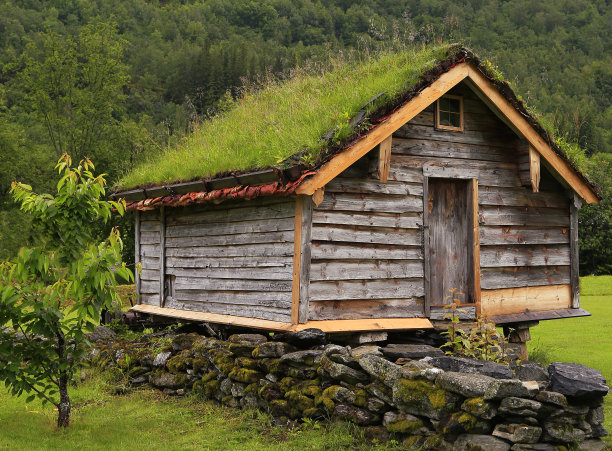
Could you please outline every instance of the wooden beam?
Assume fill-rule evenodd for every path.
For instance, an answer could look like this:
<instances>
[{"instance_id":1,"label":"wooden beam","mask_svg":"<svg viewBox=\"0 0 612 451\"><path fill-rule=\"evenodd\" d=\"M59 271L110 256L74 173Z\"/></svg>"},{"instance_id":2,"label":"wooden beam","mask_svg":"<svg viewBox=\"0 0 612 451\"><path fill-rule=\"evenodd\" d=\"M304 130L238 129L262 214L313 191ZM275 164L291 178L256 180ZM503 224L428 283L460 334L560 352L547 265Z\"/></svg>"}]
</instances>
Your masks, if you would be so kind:
<instances>
[{"instance_id":1,"label":"wooden beam","mask_svg":"<svg viewBox=\"0 0 612 451\"><path fill-rule=\"evenodd\" d=\"M469 66L468 70L469 80L477 87L476 94L488 104L495 106L496 108L506 120L503 122L510 123L512 128L529 141L530 145L558 172L574 191L583 199L589 203L597 203L598 199L596 195L588 184L581 179L570 165L559 156L556 153L533 128L529 123L495 88L490 81L485 78L479 71ZM480 92L485 96L479 96Z\"/></svg>"},{"instance_id":2,"label":"wooden beam","mask_svg":"<svg viewBox=\"0 0 612 451\"><path fill-rule=\"evenodd\" d=\"M312 204L313 202L316 207L318 207L324 199L324 196L325 192L324 188L320 188L316 190L315 191L312 196Z\"/></svg>"},{"instance_id":3,"label":"wooden beam","mask_svg":"<svg viewBox=\"0 0 612 451\"><path fill-rule=\"evenodd\" d=\"M566 309L571 306L571 285L548 285L546 286L524 287L518 288L491 290L482 290L481 299L481 314L489 317L501 315L545 310Z\"/></svg>"},{"instance_id":4,"label":"wooden beam","mask_svg":"<svg viewBox=\"0 0 612 451\"><path fill-rule=\"evenodd\" d=\"M430 289L431 277L430 260L429 256L430 252L429 246L430 242L429 233L429 178L426 176L423 177L423 218L422 237L423 249L424 271L424 275L423 279L424 285L424 313L426 317L430 317L431 307L431 300Z\"/></svg>"},{"instance_id":5,"label":"wooden beam","mask_svg":"<svg viewBox=\"0 0 612 451\"><path fill-rule=\"evenodd\" d=\"M160 303L160 307L164 307L165 301L165 258L166 248L165 243L166 235L165 231L166 227L165 220L165 207L161 206L160 211L160 266L159 283L160 287L159 291Z\"/></svg>"},{"instance_id":6,"label":"wooden beam","mask_svg":"<svg viewBox=\"0 0 612 451\"><path fill-rule=\"evenodd\" d=\"M472 200L472 214L473 230L472 241L473 265L474 301L476 304L476 315L481 315L481 283L480 260L480 243L479 220L479 207L478 184L478 180L473 178L471 182Z\"/></svg>"},{"instance_id":7,"label":"wooden beam","mask_svg":"<svg viewBox=\"0 0 612 451\"><path fill-rule=\"evenodd\" d=\"M307 197L302 202L301 249L301 256L299 282L299 306L298 323L305 323L308 321L309 309L309 299L311 260L312 217L313 201Z\"/></svg>"},{"instance_id":8,"label":"wooden beam","mask_svg":"<svg viewBox=\"0 0 612 451\"><path fill-rule=\"evenodd\" d=\"M135 225L134 229L135 233L135 260L134 276L135 284L135 293L137 298L137 302L140 303L140 285L141 281L140 274L138 266L140 262L140 211L134 211Z\"/></svg>"},{"instance_id":9,"label":"wooden beam","mask_svg":"<svg viewBox=\"0 0 612 451\"><path fill-rule=\"evenodd\" d=\"M540 156L535 149L531 146L529 146L529 151L530 173L530 180L533 192L535 193L539 192L540 176Z\"/></svg>"},{"instance_id":10,"label":"wooden beam","mask_svg":"<svg viewBox=\"0 0 612 451\"><path fill-rule=\"evenodd\" d=\"M345 150L334 157L320 168L316 175L299 186L295 193L300 194L312 195L315 190L324 186L352 164L390 136L394 132L441 96L468 76L468 63L460 63L440 77L383 121L357 140Z\"/></svg>"},{"instance_id":11,"label":"wooden beam","mask_svg":"<svg viewBox=\"0 0 612 451\"><path fill-rule=\"evenodd\" d=\"M197 322L208 322L276 331L297 331L312 328L318 328L327 333L378 330L399 330L430 329L434 327L427 318L389 318L373 319L309 321L303 324L295 324L229 315L200 312L169 308L164 308L156 306L142 304L135 306L130 310L141 313L162 316Z\"/></svg>"},{"instance_id":12,"label":"wooden beam","mask_svg":"<svg viewBox=\"0 0 612 451\"><path fill-rule=\"evenodd\" d=\"M572 298L571 307L576 309L580 307L579 255L579 251L578 232L579 228L578 219L578 212L582 205L582 203L576 194L572 193L570 204L570 282L572 294Z\"/></svg>"},{"instance_id":13,"label":"wooden beam","mask_svg":"<svg viewBox=\"0 0 612 451\"><path fill-rule=\"evenodd\" d=\"M192 311L179 309L165 308L150 305L143 304L134 306L131 310L142 313L175 318L183 320L199 322L209 322L239 326L249 327L267 330L280 331L287 331L292 330L292 325L289 323L236 316Z\"/></svg>"},{"instance_id":14,"label":"wooden beam","mask_svg":"<svg viewBox=\"0 0 612 451\"><path fill-rule=\"evenodd\" d=\"M334 320L310 321L304 324L301 324L293 328L297 331L309 328L318 328L328 333L379 330L402 330L425 329L433 329L432 323L427 318L381 318L379 319Z\"/></svg>"},{"instance_id":15,"label":"wooden beam","mask_svg":"<svg viewBox=\"0 0 612 451\"><path fill-rule=\"evenodd\" d=\"M378 167L378 178L381 183L387 183L390 166L391 153L392 135L390 135L379 144Z\"/></svg>"},{"instance_id":16,"label":"wooden beam","mask_svg":"<svg viewBox=\"0 0 612 451\"><path fill-rule=\"evenodd\" d=\"M298 324L299 320L300 292L300 284L301 262L302 261L301 254L302 228L302 211L304 199L303 196L298 196L296 200L295 209L294 242L293 265L292 299L291 316L291 324Z\"/></svg>"}]
</instances>

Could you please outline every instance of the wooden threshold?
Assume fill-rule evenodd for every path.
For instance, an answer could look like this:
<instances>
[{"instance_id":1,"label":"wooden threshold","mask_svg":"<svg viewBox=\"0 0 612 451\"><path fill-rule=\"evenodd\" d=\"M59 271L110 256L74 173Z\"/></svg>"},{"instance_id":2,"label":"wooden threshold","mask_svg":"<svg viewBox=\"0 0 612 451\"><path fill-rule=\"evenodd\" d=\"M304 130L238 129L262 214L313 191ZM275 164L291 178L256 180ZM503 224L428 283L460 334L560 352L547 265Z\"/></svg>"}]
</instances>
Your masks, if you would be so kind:
<instances>
[{"instance_id":1,"label":"wooden threshold","mask_svg":"<svg viewBox=\"0 0 612 451\"><path fill-rule=\"evenodd\" d=\"M182 310L141 304L134 306L131 310L136 312L198 322L208 322L255 328L274 331L298 331L310 328L317 328L327 333L378 330L396 330L433 329L433 324L426 318L390 318L368 319L309 321L303 324L292 324L288 322L282 322L235 316Z\"/></svg>"},{"instance_id":2,"label":"wooden threshold","mask_svg":"<svg viewBox=\"0 0 612 451\"><path fill-rule=\"evenodd\" d=\"M293 325L289 323L266 320L229 315L209 313L160 307L144 304L140 304L131 308L131 311L191 321L202 322L209 322L239 326L250 327L268 330L279 331L287 331L292 330Z\"/></svg>"}]
</instances>

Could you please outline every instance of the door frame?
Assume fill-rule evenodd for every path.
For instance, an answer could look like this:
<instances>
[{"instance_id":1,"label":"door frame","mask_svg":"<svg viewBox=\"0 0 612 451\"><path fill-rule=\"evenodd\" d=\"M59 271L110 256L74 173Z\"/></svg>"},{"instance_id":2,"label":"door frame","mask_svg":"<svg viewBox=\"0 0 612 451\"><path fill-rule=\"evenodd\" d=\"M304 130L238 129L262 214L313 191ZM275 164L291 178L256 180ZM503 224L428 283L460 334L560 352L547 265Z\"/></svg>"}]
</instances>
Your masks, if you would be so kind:
<instances>
[{"instance_id":1,"label":"door frame","mask_svg":"<svg viewBox=\"0 0 612 451\"><path fill-rule=\"evenodd\" d=\"M460 169L455 169L440 167L433 167L423 166L423 222L422 233L424 268L424 287L425 297L424 308L426 317L430 317L431 307L431 271L429 253L430 253L429 216L429 179L470 180L471 195L468 199L469 211L471 215L472 225L471 243L467 244L472 246L473 293L473 298L468 302L460 304L463 306L474 306L476 310L476 315L480 315L481 311L481 288L480 253L479 216L478 179L473 173L465 173Z\"/></svg>"}]
</instances>

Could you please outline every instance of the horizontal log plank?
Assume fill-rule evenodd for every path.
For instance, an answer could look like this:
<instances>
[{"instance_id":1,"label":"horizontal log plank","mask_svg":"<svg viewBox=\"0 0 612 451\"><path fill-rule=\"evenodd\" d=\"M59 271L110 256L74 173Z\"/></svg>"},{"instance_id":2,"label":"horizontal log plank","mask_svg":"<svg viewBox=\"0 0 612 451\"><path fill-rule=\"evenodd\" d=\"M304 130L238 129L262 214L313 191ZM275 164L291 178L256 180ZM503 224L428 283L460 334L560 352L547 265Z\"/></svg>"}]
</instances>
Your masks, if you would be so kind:
<instances>
[{"instance_id":1,"label":"horizontal log plank","mask_svg":"<svg viewBox=\"0 0 612 451\"><path fill-rule=\"evenodd\" d=\"M160 228L160 222L158 221L140 221L140 231L143 232L158 232L159 234Z\"/></svg>"},{"instance_id":2,"label":"horizontal log plank","mask_svg":"<svg viewBox=\"0 0 612 451\"><path fill-rule=\"evenodd\" d=\"M312 243L312 260L319 260L330 259L339 260L346 259L351 260L355 259L360 260L370 260L374 259L389 260L422 260L423 254L421 247L388 246L378 245L355 245L334 243L318 242Z\"/></svg>"},{"instance_id":3,"label":"horizontal log plank","mask_svg":"<svg viewBox=\"0 0 612 451\"><path fill-rule=\"evenodd\" d=\"M202 278L233 279L270 280L292 280L292 270L290 266L281 267L233 268L187 268L166 267L166 274L183 277Z\"/></svg>"},{"instance_id":4,"label":"horizontal log plank","mask_svg":"<svg viewBox=\"0 0 612 451\"><path fill-rule=\"evenodd\" d=\"M264 291L291 292L291 281L271 280L256 280L234 279L223 279L184 277L176 277L174 284L175 290L203 290L226 291Z\"/></svg>"},{"instance_id":5,"label":"horizontal log plank","mask_svg":"<svg viewBox=\"0 0 612 451\"><path fill-rule=\"evenodd\" d=\"M359 280L376 279L419 278L423 277L423 261L382 261L376 260L371 262L363 261L354 262L356 261L324 262L319 261L311 263L311 281Z\"/></svg>"},{"instance_id":6,"label":"horizontal log plank","mask_svg":"<svg viewBox=\"0 0 612 451\"><path fill-rule=\"evenodd\" d=\"M548 286L516 288L493 290L482 290L481 305L481 311L483 315L490 316L519 313L528 311L530 312L570 308L571 304L571 287L568 283L567 285L552 285Z\"/></svg>"},{"instance_id":7,"label":"horizontal log plank","mask_svg":"<svg viewBox=\"0 0 612 451\"><path fill-rule=\"evenodd\" d=\"M405 167L400 165L396 163L394 157L392 156L390 169L389 171L388 180L399 181L409 183L423 183L423 175L422 170L418 167ZM373 172L377 171L375 165L371 170Z\"/></svg>"},{"instance_id":8,"label":"horizontal log plank","mask_svg":"<svg viewBox=\"0 0 612 451\"><path fill-rule=\"evenodd\" d=\"M160 253L160 244L140 244L140 252L141 260L152 258L156 258L159 259Z\"/></svg>"},{"instance_id":9,"label":"horizontal log plank","mask_svg":"<svg viewBox=\"0 0 612 451\"><path fill-rule=\"evenodd\" d=\"M341 226L317 225L312 228L312 240L317 241L340 242L382 244L410 245L417 246L421 245L421 232L416 229L406 229L400 230L394 229L382 231L361 230L357 230L353 227L347 226Z\"/></svg>"},{"instance_id":10,"label":"horizontal log plank","mask_svg":"<svg viewBox=\"0 0 612 451\"><path fill-rule=\"evenodd\" d=\"M149 294L142 293L136 298L136 302L139 304L153 305L158 306L159 304L159 293Z\"/></svg>"},{"instance_id":11,"label":"horizontal log plank","mask_svg":"<svg viewBox=\"0 0 612 451\"><path fill-rule=\"evenodd\" d=\"M481 268L516 266L564 266L570 264L570 252L569 245L552 245L548 246L538 245L533 246L524 245L515 247L501 246L481 246Z\"/></svg>"},{"instance_id":12,"label":"horizontal log plank","mask_svg":"<svg viewBox=\"0 0 612 451\"><path fill-rule=\"evenodd\" d=\"M569 209L538 208L532 207L527 208L523 207L503 207L481 206L479 210L479 220L481 225L494 225L511 226L515 225L536 227L536 226L559 227L569 227Z\"/></svg>"},{"instance_id":13,"label":"horizontal log plank","mask_svg":"<svg viewBox=\"0 0 612 451\"><path fill-rule=\"evenodd\" d=\"M529 286L562 285L570 283L570 275L569 266L546 266L544 267L520 267L486 268L481 271L481 285L482 289L492 289L515 288Z\"/></svg>"},{"instance_id":14,"label":"horizontal log plank","mask_svg":"<svg viewBox=\"0 0 612 451\"><path fill-rule=\"evenodd\" d=\"M171 298L166 301L166 306L177 310L192 311L236 316L240 316L281 322L288 321L291 316L287 310L261 307L256 307L248 305L241 305L219 304L208 302L206 303L183 301Z\"/></svg>"},{"instance_id":15,"label":"horizontal log plank","mask_svg":"<svg viewBox=\"0 0 612 451\"><path fill-rule=\"evenodd\" d=\"M336 178L325 187L325 193L361 193L365 194L370 193L397 195L403 195L422 196L423 190L421 184L411 184L391 181L387 183L382 183L369 180L357 179Z\"/></svg>"},{"instance_id":16,"label":"horizontal log plank","mask_svg":"<svg viewBox=\"0 0 612 451\"><path fill-rule=\"evenodd\" d=\"M154 294L159 293L159 280L151 281L149 281L141 280L141 284L140 289L141 294ZM159 304L159 295L157 298L157 304Z\"/></svg>"},{"instance_id":17,"label":"horizontal log plank","mask_svg":"<svg viewBox=\"0 0 612 451\"><path fill-rule=\"evenodd\" d=\"M166 238L166 248L198 247L232 245L257 244L266 243L272 246L278 243L293 243L293 237L294 233L292 229L291 231L255 233L247 233L235 235L192 236Z\"/></svg>"},{"instance_id":18,"label":"horizontal log plank","mask_svg":"<svg viewBox=\"0 0 612 451\"><path fill-rule=\"evenodd\" d=\"M408 196L399 196L395 197L387 196L381 197L370 195L349 194L341 193L332 193L326 194L323 202L318 206L318 210L350 211L361 211L397 213L419 212L422 211L423 205L422 197Z\"/></svg>"},{"instance_id":19,"label":"horizontal log plank","mask_svg":"<svg viewBox=\"0 0 612 451\"><path fill-rule=\"evenodd\" d=\"M293 230L293 218L274 218L276 219L255 220L251 221L246 219L242 222L218 223L206 223L176 226L166 226L166 238L198 236L220 236L249 233L276 232Z\"/></svg>"},{"instance_id":20,"label":"horizontal log plank","mask_svg":"<svg viewBox=\"0 0 612 451\"><path fill-rule=\"evenodd\" d=\"M519 226L480 226L480 241L481 245L527 244L562 244L569 243L569 230L565 227L557 227L535 228Z\"/></svg>"},{"instance_id":21,"label":"horizontal log plank","mask_svg":"<svg viewBox=\"0 0 612 451\"><path fill-rule=\"evenodd\" d=\"M141 245L152 244L159 244L160 242L160 233L161 232L158 231L154 232L141 232L140 237L140 243Z\"/></svg>"},{"instance_id":22,"label":"horizontal log plank","mask_svg":"<svg viewBox=\"0 0 612 451\"><path fill-rule=\"evenodd\" d=\"M487 145L479 145L449 142L444 142L421 139L407 139L394 137L392 144L392 160L396 155L409 156L424 156L476 160L497 162L514 163L516 162L514 155L506 148L494 147Z\"/></svg>"},{"instance_id":23,"label":"horizontal log plank","mask_svg":"<svg viewBox=\"0 0 612 451\"><path fill-rule=\"evenodd\" d=\"M486 131L471 131L455 132L447 130L438 130L433 127L407 123L395 132L392 136L400 138L407 138L426 139L447 142L458 142L467 144L486 145L491 145L497 147L503 147L514 148L514 140L509 133L504 133L503 130L484 132Z\"/></svg>"},{"instance_id":24,"label":"horizontal log plank","mask_svg":"<svg viewBox=\"0 0 612 451\"><path fill-rule=\"evenodd\" d=\"M391 213L387 214L365 213L354 213L331 211L322 211L315 209L313 212L313 224L332 224L343 225L366 226L392 228L406 228L413 229L422 226L422 213L395 214Z\"/></svg>"},{"instance_id":25,"label":"horizontal log plank","mask_svg":"<svg viewBox=\"0 0 612 451\"><path fill-rule=\"evenodd\" d=\"M291 267L292 263L292 256L280 257L242 257L238 256L232 257L210 257L206 258L190 257L166 257L166 268L238 268L242 267L257 268L280 268Z\"/></svg>"},{"instance_id":26,"label":"horizontal log plank","mask_svg":"<svg viewBox=\"0 0 612 451\"><path fill-rule=\"evenodd\" d=\"M446 316L452 313L450 309L438 306L431 306L429 320L450 321L450 316ZM456 317L461 320L474 320L476 317L476 306L459 306L455 312Z\"/></svg>"},{"instance_id":27,"label":"horizontal log plank","mask_svg":"<svg viewBox=\"0 0 612 451\"><path fill-rule=\"evenodd\" d=\"M331 320L354 319L385 318L400 318L423 317L423 299L413 298L407 299L395 299L332 301L319 301L310 303L309 320Z\"/></svg>"},{"instance_id":28,"label":"horizontal log plank","mask_svg":"<svg viewBox=\"0 0 612 451\"><path fill-rule=\"evenodd\" d=\"M412 297L424 297L424 291L423 281L419 279L415 280L405 279L389 279L387 280L340 281L330 282L311 282L310 289L310 301L335 300L347 300L354 299L358 300L377 299L402 299Z\"/></svg>"},{"instance_id":29,"label":"horizontal log plank","mask_svg":"<svg viewBox=\"0 0 612 451\"><path fill-rule=\"evenodd\" d=\"M502 169L516 172L518 168L517 162L506 162L488 161L473 159L458 159L451 157L408 156L400 155L395 155L394 158L397 164L404 166L421 166L430 165L447 167L464 168L483 170L498 170Z\"/></svg>"},{"instance_id":30,"label":"horizontal log plank","mask_svg":"<svg viewBox=\"0 0 612 451\"><path fill-rule=\"evenodd\" d=\"M290 310L291 306L291 294L284 292L262 292L258 291L248 292L200 290L175 290L175 299L185 301L199 302L203 303L212 302L223 304L247 305L269 307L286 309Z\"/></svg>"},{"instance_id":31,"label":"horizontal log plank","mask_svg":"<svg viewBox=\"0 0 612 451\"><path fill-rule=\"evenodd\" d=\"M152 281L158 281L159 279L159 273L160 275L159 269L147 269L143 268L141 272L141 280Z\"/></svg>"},{"instance_id":32,"label":"horizontal log plank","mask_svg":"<svg viewBox=\"0 0 612 451\"><path fill-rule=\"evenodd\" d=\"M293 216L295 208L293 202L285 202L283 203L247 207L239 208L228 208L222 209L220 206L213 210L207 210L199 211L185 208L168 210L167 226L196 224L203 223L216 223L239 222L247 220L253 220L279 218L289 218Z\"/></svg>"},{"instance_id":33,"label":"horizontal log plank","mask_svg":"<svg viewBox=\"0 0 612 451\"><path fill-rule=\"evenodd\" d=\"M494 187L484 187L479 190L479 205L486 205L514 206L519 207L548 207L564 209L569 208L569 203L566 196L560 193L548 192L543 191L535 193L527 189L513 189Z\"/></svg>"},{"instance_id":34,"label":"horizontal log plank","mask_svg":"<svg viewBox=\"0 0 612 451\"><path fill-rule=\"evenodd\" d=\"M179 248L168 248L166 254L169 257L240 257L247 256L256 257L293 256L293 248L292 243L278 243L274 245L266 244L234 245L235 246L217 246L201 247Z\"/></svg>"}]
</instances>

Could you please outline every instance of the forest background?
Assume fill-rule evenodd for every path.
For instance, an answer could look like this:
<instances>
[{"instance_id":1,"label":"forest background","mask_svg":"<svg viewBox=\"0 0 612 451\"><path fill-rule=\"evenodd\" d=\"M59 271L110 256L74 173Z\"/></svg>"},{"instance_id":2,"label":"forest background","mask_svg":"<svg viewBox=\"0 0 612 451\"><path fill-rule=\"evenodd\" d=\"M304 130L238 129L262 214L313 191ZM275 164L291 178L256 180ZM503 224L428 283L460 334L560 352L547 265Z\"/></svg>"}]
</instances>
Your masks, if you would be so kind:
<instances>
[{"instance_id":1,"label":"forest background","mask_svg":"<svg viewBox=\"0 0 612 451\"><path fill-rule=\"evenodd\" d=\"M134 165L170 146L176 146L205 119L224 109L248 85L290 73L292 67L323 67L330 59L353 57L399 46L444 42L460 42L496 64L515 90L549 127L556 130L557 141L602 190L603 200L599 205L583 207L580 214L581 274L612 274L612 16L609 2L602 0L336 0L207 0L159 1L131 0L26 0L0 1L0 259L11 257L35 232L7 194L13 179L29 183L37 192L52 192L55 175L50 172L62 152L69 152L75 160L88 156L112 184ZM127 214L120 224L126 247L124 261L133 261L133 219Z\"/></svg>"}]
</instances>

